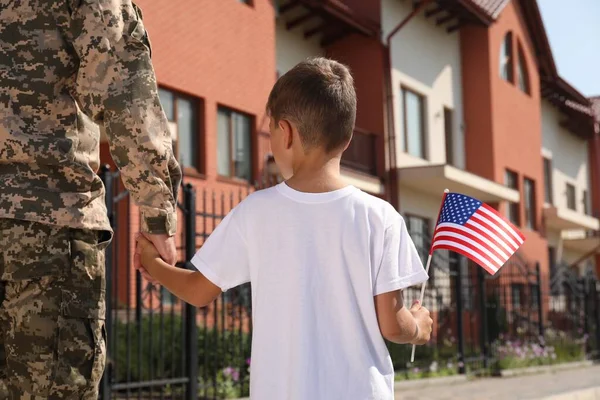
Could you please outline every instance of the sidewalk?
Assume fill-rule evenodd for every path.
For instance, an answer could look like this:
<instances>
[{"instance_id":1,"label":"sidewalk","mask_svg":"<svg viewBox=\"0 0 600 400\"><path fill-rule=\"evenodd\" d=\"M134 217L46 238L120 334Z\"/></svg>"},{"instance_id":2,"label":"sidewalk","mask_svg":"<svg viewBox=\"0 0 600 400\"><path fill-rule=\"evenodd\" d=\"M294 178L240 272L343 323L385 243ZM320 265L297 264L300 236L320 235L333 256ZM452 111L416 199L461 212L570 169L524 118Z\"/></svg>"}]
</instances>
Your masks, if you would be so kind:
<instances>
[{"instance_id":1,"label":"sidewalk","mask_svg":"<svg viewBox=\"0 0 600 400\"><path fill-rule=\"evenodd\" d=\"M547 399L551 398L563 400L574 399L600 399L600 366L596 365L591 367L519 377L491 378L481 379L465 382L420 388L398 388L396 395L396 400L415 400L419 399L444 400L462 400ZM599 389L594 391L594 387Z\"/></svg>"}]
</instances>

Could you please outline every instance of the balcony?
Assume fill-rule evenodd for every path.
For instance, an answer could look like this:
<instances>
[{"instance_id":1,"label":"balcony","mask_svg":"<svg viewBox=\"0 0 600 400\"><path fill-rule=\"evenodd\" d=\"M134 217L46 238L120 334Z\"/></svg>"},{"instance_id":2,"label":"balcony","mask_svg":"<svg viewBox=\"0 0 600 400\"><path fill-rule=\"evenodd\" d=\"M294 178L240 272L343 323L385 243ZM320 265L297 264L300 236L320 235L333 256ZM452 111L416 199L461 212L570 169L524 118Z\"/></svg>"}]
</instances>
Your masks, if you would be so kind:
<instances>
[{"instance_id":1,"label":"balcony","mask_svg":"<svg viewBox=\"0 0 600 400\"><path fill-rule=\"evenodd\" d=\"M576 251L583 254L587 254L595 251L600 253L600 231L571 230L561 232L561 236L563 240L564 247L571 250Z\"/></svg>"},{"instance_id":2,"label":"balcony","mask_svg":"<svg viewBox=\"0 0 600 400\"><path fill-rule=\"evenodd\" d=\"M368 175L377 176L377 135L358 128L356 128L354 132L353 138L347 150L343 153L342 160L342 166Z\"/></svg>"},{"instance_id":3,"label":"balcony","mask_svg":"<svg viewBox=\"0 0 600 400\"><path fill-rule=\"evenodd\" d=\"M560 207L545 205L543 212L546 225L548 228L556 230L585 230L596 231L600 230L600 219L563 207Z\"/></svg>"},{"instance_id":4,"label":"balcony","mask_svg":"<svg viewBox=\"0 0 600 400\"><path fill-rule=\"evenodd\" d=\"M341 163L342 169L342 173L348 182L364 190L374 194L383 194L383 186L379 177L377 168L378 156L378 135L359 128L355 128L352 140L347 150L343 153Z\"/></svg>"},{"instance_id":5,"label":"balcony","mask_svg":"<svg viewBox=\"0 0 600 400\"><path fill-rule=\"evenodd\" d=\"M520 195L518 191L474 174L449 165L444 164L442 165L428 165L424 166L400 168L398 173L398 177L400 184L417 190L421 192L439 196L446 189L473 197L484 202L494 203L504 201L508 201L517 203L520 199Z\"/></svg>"}]
</instances>

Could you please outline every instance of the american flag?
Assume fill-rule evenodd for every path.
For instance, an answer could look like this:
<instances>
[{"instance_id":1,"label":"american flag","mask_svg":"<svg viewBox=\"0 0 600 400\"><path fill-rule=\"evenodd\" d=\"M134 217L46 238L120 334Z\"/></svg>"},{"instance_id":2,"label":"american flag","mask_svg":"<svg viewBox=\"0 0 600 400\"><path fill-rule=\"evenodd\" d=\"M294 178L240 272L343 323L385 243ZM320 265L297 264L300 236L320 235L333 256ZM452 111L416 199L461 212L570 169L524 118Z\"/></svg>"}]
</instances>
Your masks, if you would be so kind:
<instances>
[{"instance_id":1,"label":"american flag","mask_svg":"<svg viewBox=\"0 0 600 400\"><path fill-rule=\"evenodd\" d=\"M437 249L445 249L460 253L478 264L491 274L495 274L517 250L524 242L525 238L521 232L512 224L500 215L496 210L476 199L457 193L447 193L444 197L437 224L434 233L430 253Z\"/></svg>"}]
</instances>

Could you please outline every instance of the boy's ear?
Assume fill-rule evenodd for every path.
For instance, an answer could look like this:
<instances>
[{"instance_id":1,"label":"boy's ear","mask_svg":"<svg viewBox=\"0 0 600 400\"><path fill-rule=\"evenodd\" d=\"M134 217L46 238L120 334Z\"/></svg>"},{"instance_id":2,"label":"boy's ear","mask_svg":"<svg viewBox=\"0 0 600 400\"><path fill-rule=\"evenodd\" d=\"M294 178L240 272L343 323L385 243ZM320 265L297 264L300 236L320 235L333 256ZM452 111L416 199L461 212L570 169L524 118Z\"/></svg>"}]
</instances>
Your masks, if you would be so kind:
<instances>
[{"instance_id":1,"label":"boy's ear","mask_svg":"<svg viewBox=\"0 0 600 400\"><path fill-rule=\"evenodd\" d=\"M290 149L292 146L294 138L293 132L294 130L293 125L287 120L283 119L279 121L279 126L283 133L284 133L284 137L286 149Z\"/></svg>"}]
</instances>

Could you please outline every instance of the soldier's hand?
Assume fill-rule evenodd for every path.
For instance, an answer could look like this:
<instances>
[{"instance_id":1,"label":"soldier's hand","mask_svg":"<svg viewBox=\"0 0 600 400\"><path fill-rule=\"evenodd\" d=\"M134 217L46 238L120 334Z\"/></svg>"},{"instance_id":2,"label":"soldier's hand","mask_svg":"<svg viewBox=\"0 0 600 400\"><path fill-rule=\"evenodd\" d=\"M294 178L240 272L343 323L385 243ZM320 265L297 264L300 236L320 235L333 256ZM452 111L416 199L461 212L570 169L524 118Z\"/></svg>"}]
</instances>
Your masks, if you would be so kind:
<instances>
[{"instance_id":1,"label":"soldier's hand","mask_svg":"<svg viewBox=\"0 0 600 400\"><path fill-rule=\"evenodd\" d=\"M429 310L422 306L419 301L414 301L413 304L409 310L415 319L418 327L418 332L417 336L411 343L416 345L420 345L425 344L431 339L431 335L433 326L433 321L430 315Z\"/></svg>"},{"instance_id":2,"label":"soldier's hand","mask_svg":"<svg viewBox=\"0 0 600 400\"><path fill-rule=\"evenodd\" d=\"M149 264L148 261L153 258L161 258L157 250L152 243L147 240L140 232L136 236L136 247L134 255L134 265L135 267L147 281L154 284L158 283L150 274L143 265Z\"/></svg>"},{"instance_id":3,"label":"soldier's hand","mask_svg":"<svg viewBox=\"0 0 600 400\"><path fill-rule=\"evenodd\" d=\"M177 260L177 254L175 242L175 238L173 236L169 236L165 234L150 234L144 233L143 236L151 242L157 250L163 260L170 265L174 266Z\"/></svg>"}]
</instances>

